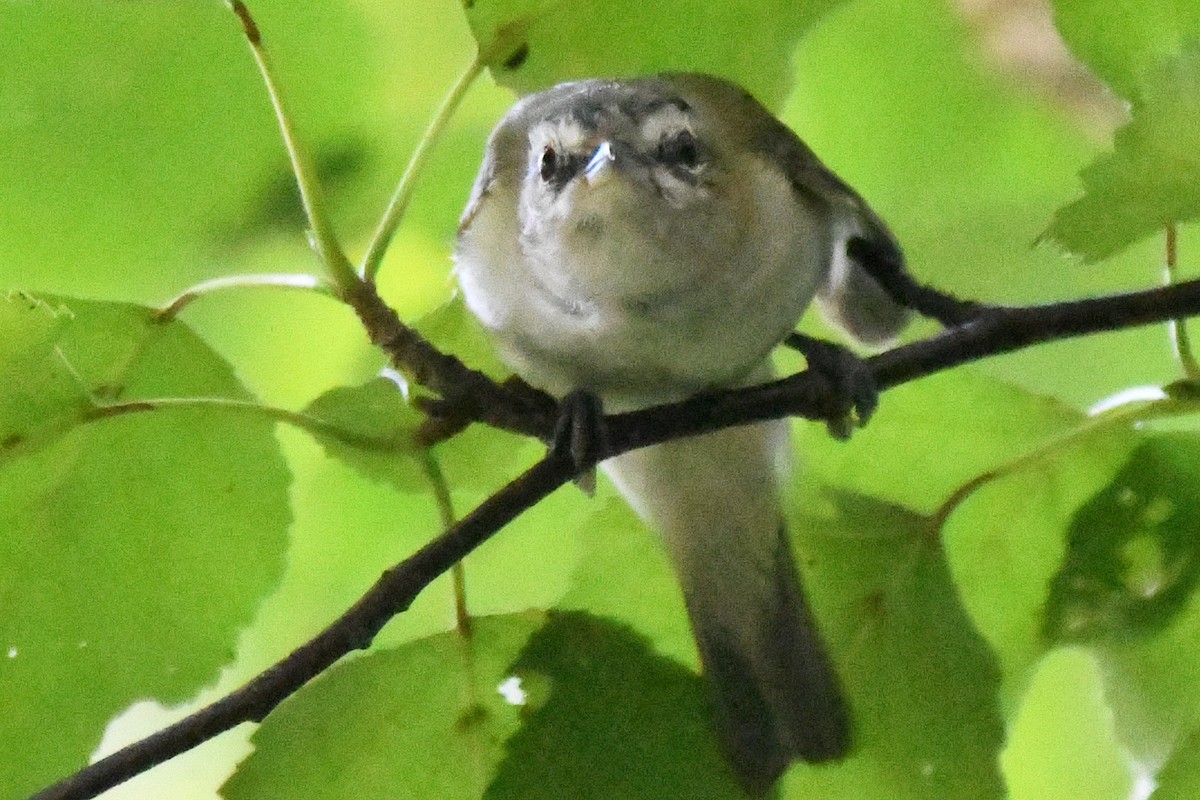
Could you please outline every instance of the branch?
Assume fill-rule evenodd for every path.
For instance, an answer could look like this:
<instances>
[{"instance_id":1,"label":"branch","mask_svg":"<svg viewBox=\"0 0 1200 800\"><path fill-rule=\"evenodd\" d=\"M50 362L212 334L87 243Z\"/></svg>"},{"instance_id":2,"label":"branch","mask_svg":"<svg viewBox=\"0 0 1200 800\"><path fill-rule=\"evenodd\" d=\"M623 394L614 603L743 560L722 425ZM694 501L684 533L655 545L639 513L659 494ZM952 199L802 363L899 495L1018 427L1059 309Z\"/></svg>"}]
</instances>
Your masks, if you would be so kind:
<instances>
[{"instance_id":1,"label":"branch","mask_svg":"<svg viewBox=\"0 0 1200 800\"><path fill-rule=\"evenodd\" d=\"M231 694L167 728L80 770L69 778L33 796L32 800L85 800L242 723L262 720L272 709L349 652L368 647L376 634L393 616L405 610L425 587L497 532L500 528L593 464L577 462L552 450L547 456L413 556L388 570L350 609L317 636ZM971 305L970 320L927 339L905 345L864 360L881 391L973 361L1049 341L1121 329L1200 314L1200 279L1167 287L1093 299L1022 308ZM810 370L762 386L717 392L678 403L605 417L607 436L594 461L671 439L789 415L825 420L843 412L843 401L824 376ZM384 348L400 368L412 369L423 382L450 397L469 397L483 422L547 439L552 435L554 420L548 406L495 383L435 348L404 325L368 284L361 284L349 298L375 343Z\"/></svg>"}]
</instances>

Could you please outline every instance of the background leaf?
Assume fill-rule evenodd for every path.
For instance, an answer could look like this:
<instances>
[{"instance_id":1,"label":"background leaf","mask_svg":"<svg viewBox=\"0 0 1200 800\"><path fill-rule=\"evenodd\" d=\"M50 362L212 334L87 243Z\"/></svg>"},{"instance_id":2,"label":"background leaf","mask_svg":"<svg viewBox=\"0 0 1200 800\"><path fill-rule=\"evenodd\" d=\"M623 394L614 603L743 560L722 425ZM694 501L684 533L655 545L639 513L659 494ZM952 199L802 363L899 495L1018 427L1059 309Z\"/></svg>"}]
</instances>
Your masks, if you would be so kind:
<instances>
[{"instance_id":1,"label":"background leaf","mask_svg":"<svg viewBox=\"0 0 1200 800\"><path fill-rule=\"evenodd\" d=\"M1104 259L1136 241L1170 225L1195 221L1200 215L1200 37L1178 55L1149 71L1134 103L1131 122L1116 133L1113 153L1099 158L1081 172L1085 195L1058 211L1046 236L1089 261Z\"/></svg>"},{"instance_id":2,"label":"background leaf","mask_svg":"<svg viewBox=\"0 0 1200 800\"><path fill-rule=\"evenodd\" d=\"M259 599L279 581L290 514L286 492L289 477L269 420L212 409L168 409L82 423L80 401L98 395L110 402L183 395L246 397L228 366L181 323L159 324L144 307L15 295L0 303L0 327L24 329L24 335L3 341L0 363L9 372L18 353L21 371L0 381L0 429L18 437L31 422L25 373L44 375L35 412L54 430L0 461L0 645L7 655L0 665L0 685L6 710L0 733L0 757L9 765L0 775L0 796L17 797L81 766L98 742L105 720L134 700L150 696L174 703L190 696L231 659L240 628L249 621Z\"/></svg>"},{"instance_id":3,"label":"background leaf","mask_svg":"<svg viewBox=\"0 0 1200 800\"><path fill-rule=\"evenodd\" d=\"M789 57L799 37L826 12L844 0L822 0L712 3L698 4L680 0L667 0L651 4L620 0L616 3L593 0L566 3L556 0L475 0L467 4L467 19L483 51L498 39L505 43L490 65L496 81L525 94L570 79L604 76L619 77L670 71L697 71L720 75L739 82L769 106L777 106L789 91Z\"/></svg>"},{"instance_id":4,"label":"background leaf","mask_svg":"<svg viewBox=\"0 0 1200 800\"><path fill-rule=\"evenodd\" d=\"M537 615L475 618L469 639L447 632L394 649L378 651L333 669L302 693L273 712L252 738L257 749L221 791L228 800L287 797L337 800L351 796L367 799L378 798L478 797L501 756L501 743L515 730L524 709L505 700L496 688L512 675L508 665L542 619Z\"/></svg>"},{"instance_id":5,"label":"background leaf","mask_svg":"<svg viewBox=\"0 0 1200 800\"><path fill-rule=\"evenodd\" d=\"M1188 0L1160 0L1105 2L1101 0L1053 0L1054 17L1057 28L1074 54L1123 97L1134 100L1139 97L1143 75L1171 55L1177 54L1183 44L1200 33L1200 11Z\"/></svg>"}]
</instances>

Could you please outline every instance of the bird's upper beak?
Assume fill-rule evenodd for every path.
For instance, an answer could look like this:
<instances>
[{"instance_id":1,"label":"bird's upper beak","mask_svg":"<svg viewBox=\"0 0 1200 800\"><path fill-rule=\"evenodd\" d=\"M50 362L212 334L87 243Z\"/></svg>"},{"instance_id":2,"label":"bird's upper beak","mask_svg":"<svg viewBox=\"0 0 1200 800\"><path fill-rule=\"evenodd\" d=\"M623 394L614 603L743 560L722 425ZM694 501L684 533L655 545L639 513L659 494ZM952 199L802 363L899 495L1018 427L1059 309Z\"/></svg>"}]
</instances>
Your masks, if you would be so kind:
<instances>
[{"instance_id":1,"label":"bird's upper beak","mask_svg":"<svg viewBox=\"0 0 1200 800\"><path fill-rule=\"evenodd\" d=\"M611 143L605 139L599 145L583 170L583 174L589 185L595 185L604 180L611 174L615 156Z\"/></svg>"}]
</instances>

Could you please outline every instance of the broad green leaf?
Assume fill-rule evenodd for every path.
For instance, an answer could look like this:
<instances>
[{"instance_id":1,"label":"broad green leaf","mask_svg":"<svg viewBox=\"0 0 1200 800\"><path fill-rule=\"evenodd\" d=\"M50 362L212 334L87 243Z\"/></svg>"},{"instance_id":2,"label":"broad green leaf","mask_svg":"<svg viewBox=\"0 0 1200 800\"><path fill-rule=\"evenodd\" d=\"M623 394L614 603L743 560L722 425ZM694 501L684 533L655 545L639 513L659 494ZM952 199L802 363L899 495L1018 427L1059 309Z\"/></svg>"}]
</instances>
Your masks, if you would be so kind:
<instances>
[{"instance_id":1,"label":"broad green leaf","mask_svg":"<svg viewBox=\"0 0 1200 800\"><path fill-rule=\"evenodd\" d=\"M1110 483L1078 509L1067 532L1067 549L1063 563L1051 585L1044 618L1045 635L1056 641L1081 642L1110 638L1122 640L1153 635L1173 622L1191 598L1200 575L1200 445L1189 437L1154 438L1141 444Z\"/></svg>"},{"instance_id":2,"label":"broad green leaf","mask_svg":"<svg viewBox=\"0 0 1200 800\"><path fill-rule=\"evenodd\" d=\"M1052 0L1055 24L1072 52L1111 87L1126 99L1138 98L1140 78L1154 65L1167 56L1177 53L1186 39L1200 34L1200 12L1191 0Z\"/></svg>"},{"instance_id":3,"label":"broad green leaf","mask_svg":"<svg viewBox=\"0 0 1200 800\"><path fill-rule=\"evenodd\" d=\"M456 633L439 634L338 665L274 711L252 737L256 749L221 790L227 800L280 797L317 799L474 798L481 795L502 755L502 746L527 710L502 696L499 690L520 687L506 681L514 675L510 667L519 650L544 619L540 614L475 618L469 638Z\"/></svg>"},{"instance_id":4,"label":"broad green leaf","mask_svg":"<svg viewBox=\"0 0 1200 800\"><path fill-rule=\"evenodd\" d=\"M944 554L927 518L886 502L825 487L814 487L791 523L800 536L799 560L805 568L806 590L833 651L851 703L855 729L855 751L835 768L794 767L787 777L788 798L999 798L1005 796L995 760L1004 732L996 695L1000 679L997 662L965 613Z\"/></svg>"},{"instance_id":5,"label":"broad green leaf","mask_svg":"<svg viewBox=\"0 0 1200 800\"><path fill-rule=\"evenodd\" d=\"M1126 754L1117 738L1112 711L1106 701L1104 679L1098 664L1086 651L1076 648L1065 648L1052 651L1040 661L1020 710L1009 726L1010 741L1000 756L1011 800L1039 800L1043 798L1086 798L1090 800L1127 800L1145 795L1135 792Z\"/></svg>"},{"instance_id":6,"label":"broad green leaf","mask_svg":"<svg viewBox=\"0 0 1200 800\"><path fill-rule=\"evenodd\" d=\"M572 576L570 588L556 607L566 610L579 610L626 623L650 638L657 650L693 667L697 664L696 650L687 620L681 592L658 536L641 521L605 479L598 488L597 507L585 517L575 532L582 555Z\"/></svg>"},{"instance_id":7,"label":"broad green leaf","mask_svg":"<svg viewBox=\"0 0 1200 800\"><path fill-rule=\"evenodd\" d=\"M1071 429L1085 418L1081 413L1056 400L1031 393L964 368L899 386L882 394L876 415L846 443L831 439L822 425L802 422L794 427L797 434L797 469L833 486L889 500L930 514L966 481Z\"/></svg>"},{"instance_id":8,"label":"broad green leaf","mask_svg":"<svg viewBox=\"0 0 1200 800\"><path fill-rule=\"evenodd\" d=\"M269 419L223 408L165 408L84 422L81 412L95 403L129 403L148 398L196 396L246 398L228 365L181 323L157 324L148 308L13 294L0 303L0 329L19 334L0 343L0 438L41 431L0 461L0 623L0 699L5 710L0 731L0 797L20 796L81 766L98 741L108 718L135 700L148 697L178 703L215 678L219 667L231 661L238 634L281 573L289 513L286 470Z\"/></svg>"},{"instance_id":9,"label":"broad green leaf","mask_svg":"<svg viewBox=\"0 0 1200 800\"><path fill-rule=\"evenodd\" d=\"M1103 670L1123 743L1139 758L1149 763L1161 761L1200 721L1200 680L1197 669L1200 646L1200 608L1195 591L1200 559L1197 542L1200 525L1200 448L1193 436L1164 435L1144 437L1109 482L1082 504L1071 521L1066 557L1050 588L1044 625L1050 639L1092 645Z\"/></svg>"},{"instance_id":10,"label":"broad green leaf","mask_svg":"<svg viewBox=\"0 0 1200 800\"><path fill-rule=\"evenodd\" d=\"M553 613L547 625L533 636L512 669L530 689L530 707L520 729L506 742L505 755L485 796L492 800L550 798L737 798L742 796L728 767L724 765L710 730L702 683L694 673L655 652L649 641L626 626L578 612Z\"/></svg>"},{"instance_id":11,"label":"broad green leaf","mask_svg":"<svg viewBox=\"0 0 1200 800\"><path fill-rule=\"evenodd\" d=\"M407 402L401 388L390 379L379 377L359 386L334 388L317 397L305 410L305 414L322 424L309 429L330 455L343 461L370 479L388 483L403 491L420 491L428 488L419 463L421 456L414 434L425 418Z\"/></svg>"},{"instance_id":12,"label":"broad green leaf","mask_svg":"<svg viewBox=\"0 0 1200 800\"><path fill-rule=\"evenodd\" d=\"M1030 671L1049 643L1043 636L1043 619L1052 581L1065 564L1068 533L1080 508L1112 480L1136 442L1123 430L1101 429L1021 462L1013 462L960 495L957 503L944 509L949 514L941 531L947 554L961 598L974 624L993 649L1003 668L1003 697L1011 708L1024 690Z\"/></svg>"},{"instance_id":13,"label":"broad green leaf","mask_svg":"<svg viewBox=\"0 0 1200 800\"><path fill-rule=\"evenodd\" d=\"M467 19L497 81L521 92L535 91L569 79L636 75L668 71L698 71L720 75L737 81L769 105L778 105L789 91L791 54L800 36L842 0L824 0L706 3L670 0L654 3L590 0L568 3L555 0L475 0L466 4Z\"/></svg>"},{"instance_id":14,"label":"broad green leaf","mask_svg":"<svg viewBox=\"0 0 1200 800\"><path fill-rule=\"evenodd\" d=\"M794 767L786 781L785 797L987 797L1001 794L994 758L1003 738L996 701L997 667L963 610L926 519L898 507L845 492L810 486L804 499L796 501L791 525L801 540L798 555L805 568L809 595L832 647L854 710L856 747L851 757L834 768ZM590 517L579 533L586 550L562 606L625 621L650 638L655 649L695 668L695 653L679 589L657 542L629 510L614 501ZM700 708L700 723L711 738L711 718ZM642 770L659 769L644 764L654 753L644 754Z\"/></svg>"},{"instance_id":15,"label":"broad green leaf","mask_svg":"<svg viewBox=\"0 0 1200 800\"><path fill-rule=\"evenodd\" d=\"M1162 230L1165 226L1200 219L1200 38L1178 55L1147 74L1140 98L1134 102L1131 122L1116 133L1113 152L1101 156L1081 172L1085 195L1059 210L1045 236L1089 261L1107 258L1138 240Z\"/></svg>"},{"instance_id":16,"label":"broad green leaf","mask_svg":"<svg viewBox=\"0 0 1200 800\"><path fill-rule=\"evenodd\" d=\"M56 348L65 326L71 324L73 316L70 310L54 301L19 292L12 292L0 297L0 388L0 463L11 457L16 448L30 446L30 437L40 433L53 437L61 426L69 425L94 404L84 387Z\"/></svg>"}]
</instances>

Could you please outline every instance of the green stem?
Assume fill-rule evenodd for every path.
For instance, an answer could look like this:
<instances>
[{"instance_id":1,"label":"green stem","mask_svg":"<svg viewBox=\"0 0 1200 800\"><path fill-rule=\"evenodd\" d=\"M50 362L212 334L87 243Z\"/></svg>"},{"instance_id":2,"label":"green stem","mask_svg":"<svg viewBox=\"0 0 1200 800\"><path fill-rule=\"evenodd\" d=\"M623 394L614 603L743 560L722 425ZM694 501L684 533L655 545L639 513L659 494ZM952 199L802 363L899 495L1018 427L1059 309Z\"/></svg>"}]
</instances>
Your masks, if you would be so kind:
<instances>
[{"instance_id":1,"label":"green stem","mask_svg":"<svg viewBox=\"0 0 1200 800\"><path fill-rule=\"evenodd\" d=\"M458 521L454 511L448 485L436 457L430 449L424 451L423 467L438 506L440 519L443 529L448 530ZM460 560L452 566L451 571L454 599L455 625L460 636L468 638L471 632L471 618L467 605L465 582L465 568Z\"/></svg>"},{"instance_id":2,"label":"green stem","mask_svg":"<svg viewBox=\"0 0 1200 800\"><path fill-rule=\"evenodd\" d=\"M433 147L468 90L485 66L481 55L477 54L446 96L424 132L392 196L362 260L361 274L366 281L374 282L388 248L404 216L413 193L416 181L428 160Z\"/></svg>"},{"instance_id":3,"label":"green stem","mask_svg":"<svg viewBox=\"0 0 1200 800\"><path fill-rule=\"evenodd\" d=\"M1141 399L1121 403L1095 413L1077 427L984 473L979 474L956 489L930 517L932 531L940 533L949 517L958 507L983 486L1014 473L1078 441L1107 429L1200 412L1200 404L1193 398L1167 394L1150 400Z\"/></svg>"},{"instance_id":4,"label":"green stem","mask_svg":"<svg viewBox=\"0 0 1200 800\"><path fill-rule=\"evenodd\" d=\"M161 322L169 322L176 318L181 311L194 300L228 289L270 287L311 291L329 296L336 296L336 291L330 283L316 276L305 274L256 274L227 276L204 281L186 289L157 311L154 317Z\"/></svg>"},{"instance_id":5,"label":"green stem","mask_svg":"<svg viewBox=\"0 0 1200 800\"><path fill-rule=\"evenodd\" d=\"M1185 379L1190 382L1200 382L1200 366L1195 357L1191 345L1185 319L1173 319L1168 324L1174 353L1184 373ZM1166 258L1165 281L1167 285L1175 284L1178 276L1177 251L1177 228L1173 223L1165 227L1165 242Z\"/></svg>"},{"instance_id":6,"label":"green stem","mask_svg":"<svg viewBox=\"0 0 1200 800\"><path fill-rule=\"evenodd\" d=\"M310 229L310 243L328 271L341 293L345 293L360 280L337 240L336 233L327 212L313 168L296 135L282 99L280 91L274 80L267 53L262 45L261 35L248 10L241 0L226 0L229 7L238 17L269 95L293 169Z\"/></svg>"},{"instance_id":7,"label":"green stem","mask_svg":"<svg viewBox=\"0 0 1200 800\"><path fill-rule=\"evenodd\" d=\"M51 423L0 443L0 463L22 451L41 448L79 425L97 422L130 414L178 409L216 408L237 413L244 413L290 424L309 432L335 438L349 445L378 452L411 451L411 444L404 443L398 448L396 440L369 436L309 414L265 405L251 400L215 397L184 397L180 398L153 398L106 404L94 403L81 407L77 415L66 415Z\"/></svg>"}]
</instances>

